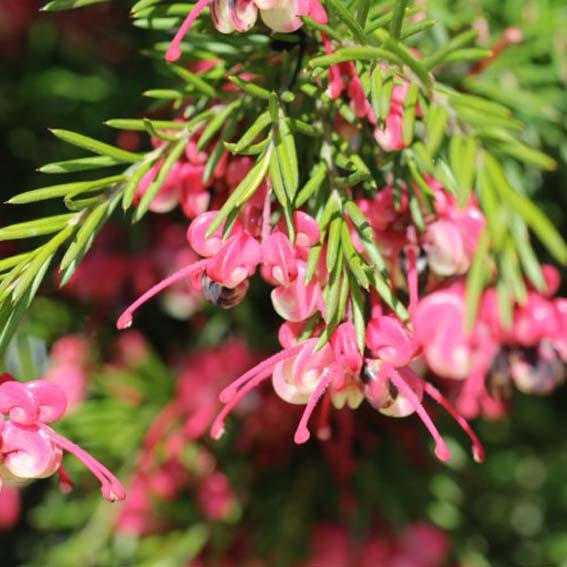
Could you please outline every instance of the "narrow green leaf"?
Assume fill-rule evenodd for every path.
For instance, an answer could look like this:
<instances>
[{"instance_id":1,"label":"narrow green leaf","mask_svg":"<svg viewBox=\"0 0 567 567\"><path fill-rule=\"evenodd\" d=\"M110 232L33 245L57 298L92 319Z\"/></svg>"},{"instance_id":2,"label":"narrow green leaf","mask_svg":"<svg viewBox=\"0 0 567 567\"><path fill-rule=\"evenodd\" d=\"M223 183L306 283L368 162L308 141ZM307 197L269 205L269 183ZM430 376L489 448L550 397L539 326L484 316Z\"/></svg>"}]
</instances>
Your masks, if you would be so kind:
<instances>
[{"instance_id":1,"label":"narrow green leaf","mask_svg":"<svg viewBox=\"0 0 567 567\"><path fill-rule=\"evenodd\" d=\"M92 157L82 158L50 163L43 166L37 170L42 173L49 174L71 173L115 166L124 163L108 156L96 156Z\"/></svg>"},{"instance_id":2,"label":"narrow green leaf","mask_svg":"<svg viewBox=\"0 0 567 567\"><path fill-rule=\"evenodd\" d=\"M138 205L134 214L134 221L139 221L145 214L151 204L163 185L172 168L184 151L188 141L182 137L171 149L167 157L164 161L156 177L144 193Z\"/></svg>"},{"instance_id":3,"label":"narrow green leaf","mask_svg":"<svg viewBox=\"0 0 567 567\"><path fill-rule=\"evenodd\" d=\"M445 136L449 115L447 108L443 105L438 103L432 103L429 108L426 119L426 129L427 133L425 146L428 152L431 156L435 156Z\"/></svg>"},{"instance_id":4,"label":"narrow green leaf","mask_svg":"<svg viewBox=\"0 0 567 567\"><path fill-rule=\"evenodd\" d=\"M331 222L329 228L327 239L326 264L327 269L330 273L336 264L338 256L342 254L341 242L342 228L342 219L340 216L336 216Z\"/></svg>"},{"instance_id":5,"label":"narrow green leaf","mask_svg":"<svg viewBox=\"0 0 567 567\"><path fill-rule=\"evenodd\" d=\"M351 272L360 286L367 290L369 289L370 283L363 266L362 260L352 243L348 226L346 222L342 222L341 232L342 230L341 238L341 242L343 253Z\"/></svg>"},{"instance_id":6,"label":"narrow green leaf","mask_svg":"<svg viewBox=\"0 0 567 567\"><path fill-rule=\"evenodd\" d=\"M299 185L298 166L296 150L294 137L290 130L289 125L285 117L280 112L280 119L276 128L272 131L274 150L270 164L270 174L276 195L285 193L286 197L285 203L292 203L294 199ZM278 200L284 204L279 196Z\"/></svg>"},{"instance_id":7,"label":"narrow green leaf","mask_svg":"<svg viewBox=\"0 0 567 567\"><path fill-rule=\"evenodd\" d=\"M475 40L477 36L477 31L473 29L469 29L454 37L444 46L431 56L427 57L423 60L425 67L429 70L442 63L443 63L450 54L460 49Z\"/></svg>"},{"instance_id":8,"label":"narrow green leaf","mask_svg":"<svg viewBox=\"0 0 567 567\"><path fill-rule=\"evenodd\" d=\"M379 120L383 119L381 103L381 97L384 83L382 70L379 64L374 64L371 76L371 81L370 96L372 107L376 116ZM390 101L388 101L388 109L390 105Z\"/></svg>"},{"instance_id":9,"label":"narrow green leaf","mask_svg":"<svg viewBox=\"0 0 567 567\"><path fill-rule=\"evenodd\" d=\"M379 62L383 60L398 64L402 64L401 58L394 53L385 49L367 46L362 46L358 47L345 47L337 49L333 54L320 56L311 59L308 63L308 68L326 67L344 62L353 61L374 61Z\"/></svg>"},{"instance_id":10,"label":"narrow green leaf","mask_svg":"<svg viewBox=\"0 0 567 567\"><path fill-rule=\"evenodd\" d=\"M122 197L122 208L124 212L129 209L133 202L136 191L142 178L151 168L154 164L154 160L148 160L135 165L130 177L125 186Z\"/></svg>"},{"instance_id":11,"label":"narrow green leaf","mask_svg":"<svg viewBox=\"0 0 567 567\"><path fill-rule=\"evenodd\" d=\"M216 113L215 117L210 121L202 133L197 144L197 150L202 151L217 133L225 124L227 120L241 105L242 101L239 99L229 104L222 110Z\"/></svg>"},{"instance_id":12,"label":"narrow green leaf","mask_svg":"<svg viewBox=\"0 0 567 567\"><path fill-rule=\"evenodd\" d=\"M79 252L85 245L88 239L95 233L102 223L109 209L109 202L105 201L91 210L81 224L72 242L64 256L60 264L60 269L65 270L74 259Z\"/></svg>"},{"instance_id":13,"label":"narrow green leaf","mask_svg":"<svg viewBox=\"0 0 567 567\"><path fill-rule=\"evenodd\" d=\"M383 44L384 47L389 50L400 60L410 68L420 80L425 88L429 90L431 88L432 82L427 66L420 60L416 58L410 50L402 43L390 36L386 30L380 29L373 33Z\"/></svg>"},{"instance_id":14,"label":"narrow green leaf","mask_svg":"<svg viewBox=\"0 0 567 567\"><path fill-rule=\"evenodd\" d=\"M113 158L116 160L128 163L133 163L143 159L143 155L126 151L80 134L65 130L59 129L52 129L51 132L58 138L70 144L92 152L93 153Z\"/></svg>"},{"instance_id":15,"label":"narrow green leaf","mask_svg":"<svg viewBox=\"0 0 567 567\"><path fill-rule=\"evenodd\" d=\"M404 103L403 120L402 128L404 145L409 146L413 139L416 117L417 105L419 90L419 86L415 83L411 83Z\"/></svg>"},{"instance_id":16,"label":"narrow green leaf","mask_svg":"<svg viewBox=\"0 0 567 567\"><path fill-rule=\"evenodd\" d=\"M363 27L360 24L354 17L347 7L346 7L341 0L328 0L328 4L332 7L342 21L351 31L356 40L362 44L366 44L366 38Z\"/></svg>"},{"instance_id":17,"label":"narrow green leaf","mask_svg":"<svg viewBox=\"0 0 567 567\"><path fill-rule=\"evenodd\" d=\"M7 203L10 204L25 204L62 197L72 194L77 195L105 188L125 180L125 175L121 174L114 176L108 177L92 181L86 181L61 184L33 190L22 193L11 198Z\"/></svg>"},{"instance_id":18,"label":"narrow green leaf","mask_svg":"<svg viewBox=\"0 0 567 567\"><path fill-rule=\"evenodd\" d=\"M567 244L551 222L541 210L527 198L512 188L505 174L498 162L489 154L485 154L485 166L490 177L492 184L499 192L502 199L514 210L520 215L557 261L563 264L567 264Z\"/></svg>"},{"instance_id":19,"label":"narrow green leaf","mask_svg":"<svg viewBox=\"0 0 567 567\"><path fill-rule=\"evenodd\" d=\"M139 131L143 132L146 128L144 119L112 119L105 122L106 125L110 127L122 130ZM187 123L183 121L152 120L152 125L159 130L172 130L176 131L185 129L187 127Z\"/></svg>"},{"instance_id":20,"label":"narrow green leaf","mask_svg":"<svg viewBox=\"0 0 567 567\"><path fill-rule=\"evenodd\" d=\"M70 237L75 229L75 226L67 226L52 238L45 244L35 252L33 258L26 269L18 279L16 284L12 292L12 301L15 302L22 298L38 274L44 272L54 255L62 244Z\"/></svg>"},{"instance_id":21,"label":"narrow green leaf","mask_svg":"<svg viewBox=\"0 0 567 567\"><path fill-rule=\"evenodd\" d=\"M243 204L253 195L265 177L270 160L271 148L269 147L259 158L244 178L231 194L212 222L207 231L207 237L213 234L227 218L234 208Z\"/></svg>"},{"instance_id":22,"label":"narrow green leaf","mask_svg":"<svg viewBox=\"0 0 567 567\"><path fill-rule=\"evenodd\" d=\"M529 235L526 227L523 221L520 217L516 216L510 220L512 236L515 244L515 249L518 255L523 269L527 277L534 287L540 292L544 292L546 288L546 284L541 267L529 239Z\"/></svg>"},{"instance_id":23,"label":"narrow green leaf","mask_svg":"<svg viewBox=\"0 0 567 567\"><path fill-rule=\"evenodd\" d=\"M216 89L199 76L178 65L170 65L170 67L177 75L195 88L199 92L211 98L218 97L218 93Z\"/></svg>"},{"instance_id":24,"label":"narrow green leaf","mask_svg":"<svg viewBox=\"0 0 567 567\"><path fill-rule=\"evenodd\" d=\"M313 194L318 191L326 178L328 169L327 164L321 160L315 167L309 179L299 192L295 200L295 208L299 208L308 201Z\"/></svg>"},{"instance_id":25,"label":"narrow green leaf","mask_svg":"<svg viewBox=\"0 0 567 567\"><path fill-rule=\"evenodd\" d=\"M59 231L72 221L76 215L74 213L58 215L11 225L0 229L0 241L8 241L12 240L30 238L53 233Z\"/></svg>"},{"instance_id":26,"label":"narrow green leaf","mask_svg":"<svg viewBox=\"0 0 567 567\"><path fill-rule=\"evenodd\" d=\"M401 32L405 12L407 4L407 0L397 0L394 5L393 12L392 20L390 26L390 33L393 38L399 39Z\"/></svg>"},{"instance_id":27,"label":"narrow green leaf","mask_svg":"<svg viewBox=\"0 0 567 567\"><path fill-rule=\"evenodd\" d=\"M308 284L311 280L314 274L317 267L322 250L322 244L318 243L311 247L309 252L307 262L305 276L305 283Z\"/></svg>"},{"instance_id":28,"label":"narrow green leaf","mask_svg":"<svg viewBox=\"0 0 567 567\"><path fill-rule=\"evenodd\" d=\"M452 135L449 146L450 166L455 178L456 183L459 188L458 196L460 206L464 206L468 201L473 186L477 168L476 163L478 145L473 137L466 137L460 134L456 133Z\"/></svg>"},{"instance_id":29,"label":"narrow green leaf","mask_svg":"<svg viewBox=\"0 0 567 567\"><path fill-rule=\"evenodd\" d=\"M271 95L270 91L251 82L245 81L235 76L229 76L228 80L235 85L248 94L256 98L267 100L269 100Z\"/></svg>"},{"instance_id":30,"label":"narrow green leaf","mask_svg":"<svg viewBox=\"0 0 567 567\"><path fill-rule=\"evenodd\" d=\"M52 0L40 9L43 11L56 11L73 9L109 1L107 0Z\"/></svg>"},{"instance_id":31,"label":"narrow green leaf","mask_svg":"<svg viewBox=\"0 0 567 567\"><path fill-rule=\"evenodd\" d=\"M365 313L364 296L361 292L359 287L354 279L353 275L349 275L350 283L352 318L355 328L357 344L359 352L363 353L365 346L365 338L366 328Z\"/></svg>"},{"instance_id":32,"label":"narrow green leaf","mask_svg":"<svg viewBox=\"0 0 567 567\"><path fill-rule=\"evenodd\" d=\"M249 128L245 132L240 139L236 143L231 145L233 149L231 151L234 153L239 153L254 143L260 134L271 122L270 112L266 111L259 115Z\"/></svg>"}]
</instances>

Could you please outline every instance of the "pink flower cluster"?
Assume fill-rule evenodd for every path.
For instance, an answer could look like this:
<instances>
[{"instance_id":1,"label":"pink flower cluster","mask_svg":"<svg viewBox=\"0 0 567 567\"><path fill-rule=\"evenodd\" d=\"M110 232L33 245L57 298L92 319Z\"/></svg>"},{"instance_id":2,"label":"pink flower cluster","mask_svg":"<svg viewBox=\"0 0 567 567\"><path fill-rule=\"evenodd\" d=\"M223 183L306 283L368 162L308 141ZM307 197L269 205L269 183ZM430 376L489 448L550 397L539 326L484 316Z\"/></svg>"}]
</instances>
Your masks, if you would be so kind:
<instances>
[{"instance_id":1,"label":"pink flower cluster","mask_svg":"<svg viewBox=\"0 0 567 567\"><path fill-rule=\"evenodd\" d=\"M218 390L240 372L252 364L252 356L240 342L230 341L219 347L195 352L180 363L178 373L179 378L174 399L162 409L147 432L139 458L139 464L130 485L128 498L121 511L117 525L118 532L142 535L168 527L168 521L160 515L156 503L160 501L171 501L188 489L192 491L196 503L204 517L213 520L225 520L235 509L236 499L227 476L219 469L212 452L195 442L205 434L219 407Z\"/></svg>"},{"instance_id":2,"label":"pink flower cluster","mask_svg":"<svg viewBox=\"0 0 567 567\"><path fill-rule=\"evenodd\" d=\"M3 375L0 387L0 413L5 414L0 424L0 478L8 481L25 482L32 479L45 478L58 473L62 489L67 491L72 488L71 479L62 466L63 451L70 452L89 468L100 481L103 497L109 501L123 500L125 496L124 490L117 478L100 463L82 449L53 430L48 424L58 420L64 415L67 407L67 399L62 389L51 381L41 380L24 383L16 382L10 375Z\"/></svg>"},{"instance_id":3,"label":"pink flower cluster","mask_svg":"<svg viewBox=\"0 0 567 567\"><path fill-rule=\"evenodd\" d=\"M126 328L131 324L133 313L144 303L158 293L182 279L191 278L192 287L214 304L227 308L238 304L244 297L249 285L248 281L258 268L266 281L276 286L272 294L272 300L276 311L287 320L299 322L311 317L322 305L320 285L318 281L305 282L306 259L309 249L319 241L319 229L315 220L301 210L294 213L295 243L291 243L287 235L277 227L272 231L267 221L269 214L255 222L250 220L255 214L264 215L262 210L255 211L255 203L248 203L243 217L249 229L238 220L233 225L227 237L223 238L224 223L209 237L207 233L216 216L217 211L208 211L195 218L188 229L187 238L192 250L203 258L179 270L146 292L121 315L118 322L118 328Z\"/></svg>"},{"instance_id":4,"label":"pink flower cluster","mask_svg":"<svg viewBox=\"0 0 567 567\"><path fill-rule=\"evenodd\" d=\"M496 288L485 289L480 301L479 312L471 332L465 331L466 291L464 282L458 281L450 286L431 293L420 302L413 319L416 337L423 346L423 355L430 369L440 376L464 381L458 399L458 407L465 415L474 416L479 412L487 397L499 399L510 395L512 386L527 394L546 395L556 388L565 380L567 356L567 298L552 298L559 284L559 274L554 268L546 267L547 293L543 294L529 289L524 304L513 306L512 319L507 325L501 319Z\"/></svg>"},{"instance_id":5,"label":"pink flower cluster","mask_svg":"<svg viewBox=\"0 0 567 567\"><path fill-rule=\"evenodd\" d=\"M361 541L354 541L344 526L337 524L319 524L314 527L311 542L311 553L309 558L297 567L319 567L325 565L371 567L381 566L398 567L439 567L446 565L451 546L448 535L435 526L424 522L407 525L402 533L396 534L387 526L381 526Z\"/></svg>"}]
</instances>

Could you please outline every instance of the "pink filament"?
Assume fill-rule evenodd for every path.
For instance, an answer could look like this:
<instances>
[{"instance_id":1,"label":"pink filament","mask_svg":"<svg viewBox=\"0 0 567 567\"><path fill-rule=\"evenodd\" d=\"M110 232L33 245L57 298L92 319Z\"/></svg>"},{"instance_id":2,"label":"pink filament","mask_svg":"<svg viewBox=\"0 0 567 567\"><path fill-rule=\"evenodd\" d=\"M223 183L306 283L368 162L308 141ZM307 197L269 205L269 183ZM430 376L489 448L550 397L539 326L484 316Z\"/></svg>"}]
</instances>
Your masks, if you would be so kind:
<instances>
[{"instance_id":1,"label":"pink filament","mask_svg":"<svg viewBox=\"0 0 567 567\"><path fill-rule=\"evenodd\" d=\"M332 380L334 375L332 371L329 370L323 374L316 388L310 398L298 425L294 437L295 444L302 444L308 441L310 437L310 433L307 427L308 422L317 404Z\"/></svg>"},{"instance_id":2,"label":"pink filament","mask_svg":"<svg viewBox=\"0 0 567 567\"><path fill-rule=\"evenodd\" d=\"M63 494L71 493L74 487L74 484L68 472L61 466L57 471L58 477L58 481L60 489Z\"/></svg>"},{"instance_id":3,"label":"pink filament","mask_svg":"<svg viewBox=\"0 0 567 567\"><path fill-rule=\"evenodd\" d=\"M429 431L435 442L435 455L442 461L448 461L451 457L450 452L444 440L413 390L399 374L396 370L387 365L386 369L389 377L399 391L407 397L418 415L426 427Z\"/></svg>"},{"instance_id":4,"label":"pink filament","mask_svg":"<svg viewBox=\"0 0 567 567\"><path fill-rule=\"evenodd\" d=\"M190 12L185 20L176 33L166 53L165 59L169 62L175 62L180 58L182 53L181 48L181 43L194 22L201 13L213 0L199 0L192 10Z\"/></svg>"},{"instance_id":5,"label":"pink filament","mask_svg":"<svg viewBox=\"0 0 567 567\"><path fill-rule=\"evenodd\" d=\"M124 500L125 496L125 491L119 480L103 465L81 448L56 432L49 427L43 424L39 424L39 427L51 438L53 442L72 454L78 459L98 478L101 483L101 490L105 499L111 502L118 500Z\"/></svg>"},{"instance_id":6,"label":"pink filament","mask_svg":"<svg viewBox=\"0 0 567 567\"><path fill-rule=\"evenodd\" d=\"M454 419L466 433L469 437L472 443L472 451L474 460L479 463L484 461L485 455L484 449L480 441L468 423L452 406L449 402L433 385L426 383L425 386L425 390L427 394L444 408Z\"/></svg>"},{"instance_id":7,"label":"pink filament","mask_svg":"<svg viewBox=\"0 0 567 567\"><path fill-rule=\"evenodd\" d=\"M267 368L271 372L277 363L292 357L301 351L304 347L306 343L302 343L279 352L263 361L251 369L234 381L231 384L221 391L219 398L221 402L226 403L234 396L237 394L239 388L251 379L258 374L264 372Z\"/></svg>"},{"instance_id":8,"label":"pink filament","mask_svg":"<svg viewBox=\"0 0 567 567\"><path fill-rule=\"evenodd\" d=\"M125 310L120 316L117 322L117 329L122 330L131 326L134 312L142 305L152 298L164 289L172 285L182 279L189 276L196 271L204 268L209 260L201 260L183 268L175 272L171 275L154 286L140 297Z\"/></svg>"},{"instance_id":9,"label":"pink filament","mask_svg":"<svg viewBox=\"0 0 567 567\"><path fill-rule=\"evenodd\" d=\"M263 381L271 376L272 372L272 368L271 367L264 370L264 372L258 374L252 379L241 389L235 393L230 400L229 400L215 419L211 427L211 435L214 439L218 439L224 434L224 421L229 414L248 393L255 388Z\"/></svg>"}]
</instances>

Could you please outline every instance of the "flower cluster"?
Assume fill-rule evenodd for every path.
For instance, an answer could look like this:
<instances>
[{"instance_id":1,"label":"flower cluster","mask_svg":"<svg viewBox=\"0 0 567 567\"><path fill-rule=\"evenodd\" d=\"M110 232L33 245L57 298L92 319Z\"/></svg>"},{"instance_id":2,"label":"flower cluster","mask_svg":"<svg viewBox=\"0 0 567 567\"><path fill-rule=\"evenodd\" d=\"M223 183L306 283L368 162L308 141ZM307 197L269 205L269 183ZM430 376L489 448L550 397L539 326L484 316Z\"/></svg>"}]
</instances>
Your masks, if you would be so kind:
<instances>
[{"instance_id":1,"label":"flower cluster","mask_svg":"<svg viewBox=\"0 0 567 567\"><path fill-rule=\"evenodd\" d=\"M559 274L554 268L547 267L547 292L543 294L533 290L527 291L525 303L514 307L511 321L506 325L499 316L497 289L486 289L480 300L479 314L470 333L465 331L466 295L464 283L459 281L446 288L435 291L423 299L416 310L414 320L416 336L423 346L423 355L430 369L439 376L464 382L457 400L458 406L465 415L474 416L479 412L486 397L509 399L513 385L525 394L545 395L557 388L565 380L567 357L567 302L565 298L552 298L559 283Z\"/></svg>"}]
</instances>

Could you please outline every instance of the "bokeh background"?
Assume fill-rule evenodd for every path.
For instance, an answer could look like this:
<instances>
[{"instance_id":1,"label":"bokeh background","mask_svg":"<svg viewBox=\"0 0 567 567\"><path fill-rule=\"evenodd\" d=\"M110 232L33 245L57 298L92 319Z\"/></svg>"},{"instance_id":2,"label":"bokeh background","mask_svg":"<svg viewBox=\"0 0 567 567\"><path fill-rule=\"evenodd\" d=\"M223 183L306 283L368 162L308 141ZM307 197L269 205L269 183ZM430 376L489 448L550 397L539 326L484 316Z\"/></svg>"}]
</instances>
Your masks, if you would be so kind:
<instances>
[{"instance_id":1,"label":"bokeh background","mask_svg":"<svg viewBox=\"0 0 567 567\"><path fill-rule=\"evenodd\" d=\"M285 422L274 425L285 433L273 443L242 442L242 434L229 435L220 445L204 444L231 482L238 505L221 521L202 522L196 495L189 490L164 504L168 525L150 535L115 534L116 513L83 488L70 496L59 495L54 482L43 481L22 490L20 508L0 503L0 561L2 565L72 566L125 565L185 566L206 547L211 565L297 565L315 555L316 530L338 541L344 532L323 531L341 525L356 544L372 533L398 534L415 522L426 522L442 529L449 549L444 564L486 567L567 567L567 393L564 388L548 399L528 398L516 392L510 413L498 420L483 419L475 425L489 453L485 465L473 464L455 440L451 445L456 457L449 467L430 461L424 434L412 421L394 424L370 411L358 412L351 426L360 432L351 455L317 446L294 448ZM164 39L163 33L133 28L128 17L129 2L124 0L58 15L37 12L41 2L33 0L0 0L0 190L2 201L21 191L47 184L44 176L36 171L42 164L76 156L49 134L48 127L66 128L133 149L146 142L104 126L105 119L143 116L150 103L140 93L152 88L165 87L174 80L157 60L142 53L147 46ZM81 332L89 351L88 379L92 396L63 426L68 433L126 476L131 472L144 431L169 400L188 351L208 347L227 335L244 337L259 351L271 349L274 323L259 316L263 308L238 307L231 321L213 316L208 324L174 320L156 306L140 318L142 361L118 368L109 363L121 347L111 325L122 304L106 301L121 284L105 263L91 267L97 290L58 293L54 282L48 283L32 309L3 365L32 377L46 372L48 347L62 336ZM424 0L431 15L440 22L426 42L442 42L452 33L474 22L482 43L492 46L511 25L521 29L525 40L505 50L483 75L461 80L457 67L448 78L469 91L487 94L511 106L527 124L529 139L558 160L558 170L544 174L519 167L516 173L526 178L534 199L566 234L567 210L567 9L564 0ZM101 236L100 255L139 258L139 279L123 286L144 289L158 267L143 263L155 250L156 239L180 243L182 216L167 219L153 218L133 229L119 222ZM37 215L42 204L26 210L0 206L0 226ZM443 430L458 435L453 423L441 422Z\"/></svg>"}]
</instances>

